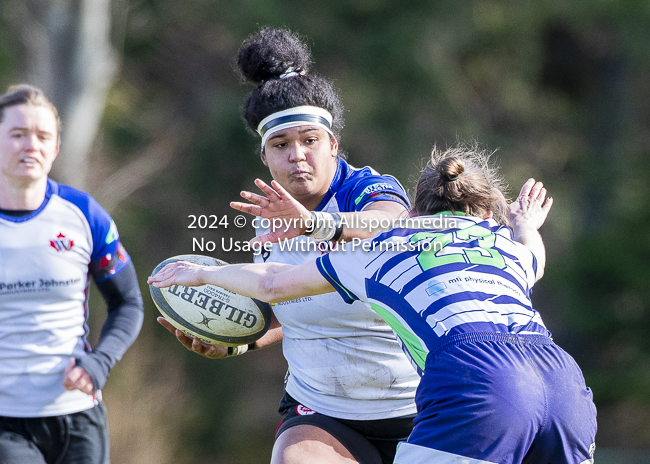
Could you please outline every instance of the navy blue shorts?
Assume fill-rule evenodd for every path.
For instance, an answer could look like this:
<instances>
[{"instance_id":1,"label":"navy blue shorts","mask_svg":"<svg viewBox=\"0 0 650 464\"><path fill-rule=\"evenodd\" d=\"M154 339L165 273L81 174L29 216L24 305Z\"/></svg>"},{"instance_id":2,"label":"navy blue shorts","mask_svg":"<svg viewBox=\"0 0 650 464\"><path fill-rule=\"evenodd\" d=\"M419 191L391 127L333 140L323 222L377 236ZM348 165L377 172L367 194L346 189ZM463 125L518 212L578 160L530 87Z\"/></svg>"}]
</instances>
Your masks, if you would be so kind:
<instances>
[{"instance_id":1,"label":"navy blue shorts","mask_svg":"<svg viewBox=\"0 0 650 464\"><path fill-rule=\"evenodd\" d=\"M109 437L107 425L107 416L104 404L101 402L93 408L73 414L48 417L20 418L0 416L0 463L23 464L109 464Z\"/></svg>"},{"instance_id":2,"label":"navy blue shorts","mask_svg":"<svg viewBox=\"0 0 650 464\"><path fill-rule=\"evenodd\" d=\"M579 464L592 462L596 431L596 409L593 403L591 390L586 387L582 373L572 357L544 336L479 333L455 336L456 340L429 354L416 398L418 411L413 432L406 443L400 445L395 460L396 464L416 464L433 462L478 464L483 463L528 463Z\"/></svg>"}]
</instances>

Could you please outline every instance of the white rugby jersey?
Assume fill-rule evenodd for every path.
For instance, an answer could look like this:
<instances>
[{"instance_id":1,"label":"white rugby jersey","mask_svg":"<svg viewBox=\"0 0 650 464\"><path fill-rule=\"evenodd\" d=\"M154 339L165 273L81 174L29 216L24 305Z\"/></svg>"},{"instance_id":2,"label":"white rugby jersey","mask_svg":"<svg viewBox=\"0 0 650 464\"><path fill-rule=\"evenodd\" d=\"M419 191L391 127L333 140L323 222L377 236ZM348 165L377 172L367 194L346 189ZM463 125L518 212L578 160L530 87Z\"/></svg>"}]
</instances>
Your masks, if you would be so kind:
<instances>
[{"instance_id":1,"label":"white rugby jersey","mask_svg":"<svg viewBox=\"0 0 650 464\"><path fill-rule=\"evenodd\" d=\"M283 351L289 367L285 390L297 401L315 411L336 418L356 420L375 420L415 414L414 398L419 379L402 350L391 329L366 303L356 302L351 307L346 305L335 292L276 304L272 307L284 329ZM371 202L381 200L398 201L408 204L406 194L397 180L389 176L381 176L369 168L355 169L340 159L337 171L327 194L316 210L328 212L360 211ZM274 243L271 251L255 257L256 262L274 262L299 265L321 256L325 251L325 243L318 249L318 242L303 235L282 243ZM267 233L269 229L257 229L257 236Z\"/></svg>"},{"instance_id":2,"label":"white rugby jersey","mask_svg":"<svg viewBox=\"0 0 650 464\"><path fill-rule=\"evenodd\" d=\"M492 221L471 217L452 216L444 214L443 228L429 229L398 228L379 235L373 239L348 244L344 250L334 251L316 260L319 270L347 302L365 301L392 327L406 347L417 370L422 374L428 353L451 335L472 332L493 332L550 335L537 311L532 308L530 293L535 282L536 262L533 253L522 244L513 241L511 230Z\"/></svg>"},{"instance_id":3,"label":"white rugby jersey","mask_svg":"<svg viewBox=\"0 0 650 464\"><path fill-rule=\"evenodd\" d=\"M115 225L108 214L86 193L48 180L45 200L37 210L26 216L10 216L0 213L0 415L16 417L41 417L73 413L93 407L95 403L94 398L79 391L68 391L63 387L64 371L71 357L81 358L91 349L86 340L87 295L90 275L98 281L110 278L124 268L130 259L121 245Z\"/></svg>"}]
</instances>

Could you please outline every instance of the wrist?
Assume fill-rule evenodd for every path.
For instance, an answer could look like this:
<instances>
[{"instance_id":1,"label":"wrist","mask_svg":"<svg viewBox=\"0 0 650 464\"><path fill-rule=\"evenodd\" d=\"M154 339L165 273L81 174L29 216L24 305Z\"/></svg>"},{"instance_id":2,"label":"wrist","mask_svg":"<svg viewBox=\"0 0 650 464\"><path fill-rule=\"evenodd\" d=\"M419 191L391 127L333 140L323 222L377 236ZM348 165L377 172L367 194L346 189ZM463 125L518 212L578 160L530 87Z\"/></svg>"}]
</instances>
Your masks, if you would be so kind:
<instances>
[{"instance_id":1,"label":"wrist","mask_svg":"<svg viewBox=\"0 0 650 464\"><path fill-rule=\"evenodd\" d=\"M519 222L510 220L510 224L511 228L515 231L523 233L530 232L535 232L539 229L530 223L525 221L519 221Z\"/></svg>"},{"instance_id":2,"label":"wrist","mask_svg":"<svg viewBox=\"0 0 650 464\"><path fill-rule=\"evenodd\" d=\"M314 233L315 219L315 212L309 211L307 216L302 217L302 225L304 225L304 230L301 229L302 234L306 236L310 236Z\"/></svg>"},{"instance_id":3,"label":"wrist","mask_svg":"<svg viewBox=\"0 0 650 464\"><path fill-rule=\"evenodd\" d=\"M206 285L210 283L211 279L213 273L218 271L221 266L202 266L198 276L198 281L199 279L198 285Z\"/></svg>"},{"instance_id":4,"label":"wrist","mask_svg":"<svg viewBox=\"0 0 650 464\"><path fill-rule=\"evenodd\" d=\"M342 236L343 226L340 215L337 213L332 213L311 211L311 222L307 230L304 235L312 238L318 241L336 241Z\"/></svg>"},{"instance_id":5,"label":"wrist","mask_svg":"<svg viewBox=\"0 0 650 464\"><path fill-rule=\"evenodd\" d=\"M241 355L249 351L253 351L255 348L255 342L254 342L247 345L233 346L235 347L231 346L227 347L227 356L225 357L232 357Z\"/></svg>"},{"instance_id":6,"label":"wrist","mask_svg":"<svg viewBox=\"0 0 650 464\"><path fill-rule=\"evenodd\" d=\"M527 245L531 243L535 243L536 241L541 240L541 236L538 230L532 227L523 228L513 229L513 236L514 240Z\"/></svg>"}]
</instances>

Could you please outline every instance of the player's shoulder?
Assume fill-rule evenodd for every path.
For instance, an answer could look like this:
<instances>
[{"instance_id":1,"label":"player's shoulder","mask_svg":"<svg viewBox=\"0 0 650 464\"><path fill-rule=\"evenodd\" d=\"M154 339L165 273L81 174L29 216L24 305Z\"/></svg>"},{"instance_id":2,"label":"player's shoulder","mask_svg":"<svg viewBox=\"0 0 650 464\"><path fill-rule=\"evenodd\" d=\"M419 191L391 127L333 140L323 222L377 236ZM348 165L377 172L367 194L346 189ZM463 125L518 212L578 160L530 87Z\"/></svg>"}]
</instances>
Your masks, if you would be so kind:
<instances>
[{"instance_id":1,"label":"player's shoulder","mask_svg":"<svg viewBox=\"0 0 650 464\"><path fill-rule=\"evenodd\" d=\"M390 175L380 174L376 170L369 166L358 168L349 165L345 160L341 160L341 174L344 178L338 190L337 194L339 199L345 199L348 210L359 210L368 203L376 200L397 198L401 202L408 205L408 198L403 187L396 178Z\"/></svg>"},{"instance_id":2,"label":"player's shoulder","mask_svg":"<svg viewBox=\"0 0 650 464\"><path fill-rule=\"evenodd\" d=\"M344 185L352 186L367 185L374 185L377 190L386 189L397 189L401 191L404 189L399 182L394 176L386 174L381 174L371 167L367 166L361 168L357 168L346 163L347 165L347 171Z\"/></svg>"},{"instance_id":3,"label":"player's shoulder","mask_svg":"<svg viewBox=\"0 0 650 464\"><path fill-rule=\"evenodd\" d=\"M100 204L88 193L68 185L61 184L51 180L47 180L52 189L52 193L57 196L62 200L77 207L82 212L89 222L104 221L111 221L110 216Z\"/></svg>"},{"instance_id":4,"label":"player's shoulder","mask_svg":"<svg viewBox=\"0 0 650 464\"><path fill-rule=\"evenodd\" d=\"M358 168L353 166L343 159L341 159L340 162L341 174L344 179L343 182L344 185L352 183L370 177L384 177L373 168L369 166Z\"/></svg>"},{"instance_id":5,"label":"player's shoulder","mask_svg":"<svg viewBox=\"0 0 650 464\"><path fill-rule=\"evenodd\" d=\"M528 273L532 270L531 276L536 276L537 260L533 252L522 243L515 240L513 231L509 226L498 224L491 218L489 222L491 226L492 233L497 237L494 243L494 247L504 256L508 257L513 263L515 263Z\"/></svg>"},{"instance_id":6,"label":"player's shoulder","mask_svg":"<svg viewBox=\"0 0 650 464\"><path fill-rule=\"evenodd\" d=\"M119 234L114 221L105 209L88 193L73 187L48 180L53 194L81 213L88 225L93 241L94 246L93 257L104 251L105 246L114 247L119 243Z\"/></svg>"}]
</instances>

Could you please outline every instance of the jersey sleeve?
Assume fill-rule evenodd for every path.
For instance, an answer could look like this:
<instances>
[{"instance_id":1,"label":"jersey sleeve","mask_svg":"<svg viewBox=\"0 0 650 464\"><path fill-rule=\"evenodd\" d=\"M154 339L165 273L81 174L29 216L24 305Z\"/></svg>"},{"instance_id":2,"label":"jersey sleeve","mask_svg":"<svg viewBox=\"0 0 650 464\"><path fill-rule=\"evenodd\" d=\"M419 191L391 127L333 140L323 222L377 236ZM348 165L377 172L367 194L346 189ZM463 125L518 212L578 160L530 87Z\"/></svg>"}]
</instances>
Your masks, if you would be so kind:
<instances>
[{"instance_id":1,"label":"jersey sleeve","mask_svg":"<svg viewBox=\"0 0 650 464\"><path fill-rule=\"evenodd\" d=\"M370 204L377 201L392 201L397 202L403 205L409 210L410 204L407 193L398 181L393 176L374 174L361 177L354 186L349 197L346 211L361 211Z\"/></svg>"},{"instance_id":2,"label":"jersey sleeve","mask_svg":"<svg viewBox=\"0 0 650 464\"><path fill-rule=\"evenodd\" d=\"M120 242L119 234L115 223L107 212L89 194L65 185L59 185L59 195L77 206L85 216L90 228L93 242L89 266L90 273L97 282L108 279L119 273L130 261L130 257Z\"/></svg>"},{"instance_id":3,"label":"jersey sleeve","mask_svg":"<svg viewBox=\"0 0 650 464\"><path fill-rule=\"evenodd\" d=\"M537 260L533 252L523 244L517 243L516 244L519 248L520 252L518 253L519 261L523 268L526 274L526 280L530 290L537 281L536 272L537 274Z\"/></svg>"},{"instance_id":4,"label":"jersey sleeve","mask_svg":"<svg viewBox=\"0 0 650 464\"><path fill-rule=\"evenodd\" d=\"M323 276L336 290L346 303L350 304L357 300L367 301L367 296L365 284L365 268L368 254L364 252L361 246L356 246L352 249L352 242L342 245L338 245L337 249L330 252L317 259L316 262L318 269Z\"/></svg>"},{"instance_id":5,"label":"jersey sleeve","mask_svg":"<svg viewBox=\"0 0 650 464\"><path fill-rule=\"evenodd\" d=\"M100 281L109 279L120 272L130 261L130 257L121 243L116 225L110 216L97 204L102 213L95 218L95 223L96 231L93 235L94 240L93 251L89 268L91 273L96 281Z\"/></svg>"}]
</instances>

